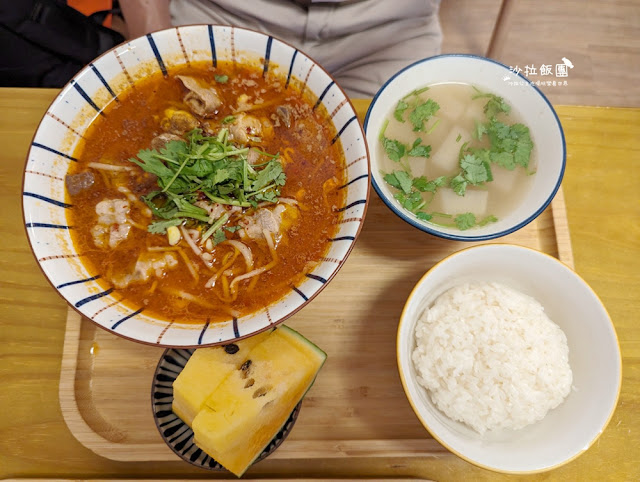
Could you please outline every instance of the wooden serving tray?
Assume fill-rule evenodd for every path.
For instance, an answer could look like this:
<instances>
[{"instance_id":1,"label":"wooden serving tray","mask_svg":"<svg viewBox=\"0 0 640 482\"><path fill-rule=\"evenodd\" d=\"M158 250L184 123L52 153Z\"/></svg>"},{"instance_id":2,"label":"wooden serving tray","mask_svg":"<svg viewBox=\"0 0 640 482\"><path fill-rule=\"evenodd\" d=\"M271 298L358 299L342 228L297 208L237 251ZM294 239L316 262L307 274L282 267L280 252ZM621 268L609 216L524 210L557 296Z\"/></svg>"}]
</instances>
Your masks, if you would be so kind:
<instances>
[{"instance_id":1,"label":"wooden serving tray","mask_svg":"<svg viewBox=\"0 0 640 482\"><path fill-rule=\"evenodd\" d=\"M401 386L396 363L396 332L398 320L406 299L415 284L429 268L444 257L471 244L440 239L419 231L392 214L373 191L364 227L352 253L338 274L317 298L286 322L327 352L328 358L316 382L305 398L297 423L287 439L269 458L291 459L363 457L422 457L452 455L432 438L413 413ZM151 386L154 370L164 350L116 337L70 310L67 322L60 383L60 403L65 420L74 436L85 446L100 456L119 461L166 461L179 459L162 441L153 421L151 407ZM498 241L527 246L547 253L574 267L563 194L561 189L551 205L532 224Z\"/></svg>"}]
</instances>

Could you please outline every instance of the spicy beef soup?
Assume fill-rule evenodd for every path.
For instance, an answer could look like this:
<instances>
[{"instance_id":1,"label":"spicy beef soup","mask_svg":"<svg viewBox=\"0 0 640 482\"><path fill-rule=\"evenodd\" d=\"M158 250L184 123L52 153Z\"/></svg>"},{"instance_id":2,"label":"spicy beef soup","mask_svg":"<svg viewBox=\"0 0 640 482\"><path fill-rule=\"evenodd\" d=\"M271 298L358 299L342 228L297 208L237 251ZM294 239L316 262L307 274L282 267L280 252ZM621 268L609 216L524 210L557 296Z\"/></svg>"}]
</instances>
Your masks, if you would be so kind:
<instances>
[{"instance_id":1,"label":"spicy beef soup","mask_svg":"<svg viewBox=\"0 0 640 482\"><path fill-rule=\"evenodd\" d=\"M159 73L138 82L94 121L74 156L80 161L71 166L66 179L67 199L75 206L68 214L74 244L92 274L135 309L143 308L148 315L177 322L220 321L253 313L277 301L319 262L328 249L328 239L334 235L341 215L338 208L344 204L345 165L341 142L332 143L336 133L324 108L313 108L316 100L303 93L295 81L285 85L285 80L248 65L219 62L217 68L196 64L170 72L166 78Z\"/></svg>"}]
</instances>

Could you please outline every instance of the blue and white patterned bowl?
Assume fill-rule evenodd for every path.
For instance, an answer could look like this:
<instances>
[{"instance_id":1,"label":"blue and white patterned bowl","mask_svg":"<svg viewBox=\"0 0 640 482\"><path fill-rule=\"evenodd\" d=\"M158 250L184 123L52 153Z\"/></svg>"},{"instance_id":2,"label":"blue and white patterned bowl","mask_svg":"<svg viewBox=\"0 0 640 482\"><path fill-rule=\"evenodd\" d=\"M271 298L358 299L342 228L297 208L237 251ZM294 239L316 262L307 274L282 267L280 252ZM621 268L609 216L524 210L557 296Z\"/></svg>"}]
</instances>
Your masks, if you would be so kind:
<instances>
[{"instance_id":1,"label":"blue and white patterned bowl","mask_svg":"<svg viewBox=\"0 0 640 482\"><path fill-rule=\"evenodd\" d=\"M153 416L157 427L161 436L174 453L187 462L202 468L213 470L227 470L213 459L195 444L193 430L186 424L172 411L173 393L173 383L183 369L195 350L191 349L168 349L164 353L157 366L153 380L151 398ZM276 450L290 433L298 417L302 402L300 402L294 409L282 428L257 458L256 462L261 461Z\"/></svg>"},{"instance_id":2,"label":"blue and white patterned bowl","mask_svg":"<svg viewBox=\"0 0 640 482\"><path fill-rule=\"evenodd\" d=\"M566 161L566 148L562 126L552 105L536 86L510 71L509 67L487 58L464 54L446 54L420 60L399 71L381 87L371 102L364 123L371 159L373 187L387 206L404 221L423 231L447 239L462 241L480 241L498 238L519 230L540 215L553 199L562 182ZM404 209L394 197L393 192L386 183L380 170L380 152L382 148L378 137L385 119L401 98L416 89L426 86L441 83L463 83L473 85L484 91L494 93L504 98L513 110L519 113L525 124L529 127L538 157L537 170L531 187L519 204L507 215L493 223L463 231L453 227L446 227L423 221Z\"/></svg>"},{"instance_id":3,"label":"blue and white patterned bowl","mask_svg":"<svg viewBox=\"0 0 640 482\"><path fill-rule=\"evenodd\" d=\"M223 343L251 336L285 320L314 298L333 277L347 258L360 232L368 203L370 167L366 142L354 109L347 96L324 69L297 49L273 37L249 30L225 26L198 25L167 29L127 42L105 53L78 73L55 99L44 116L34 136L26 162L22 198L24 219L28 239L39 265L50 282L74 309L103 328L128 339L154 345L178 347L196 347ZM343 217L326 256L306 278L279 301L252 315L215 324L177 324L147 316L142 309L134 310L124 306L111 288L99 282L102 274L89 271L82 262L82 253L76 252L70 236L66 212L74 207L65 201L65 176L69 165L74 162L74 150L92 121L102 113L103 109L137 80L154 71L166 72L174 66L196 61L210 61L214 67L220 60L260 62L265 71L275 71L288 79L296 77L318 98L317 105L323 105L330 114L343 149L346 161L346 204L340 208Z\"/></svg>"}]
</instances>

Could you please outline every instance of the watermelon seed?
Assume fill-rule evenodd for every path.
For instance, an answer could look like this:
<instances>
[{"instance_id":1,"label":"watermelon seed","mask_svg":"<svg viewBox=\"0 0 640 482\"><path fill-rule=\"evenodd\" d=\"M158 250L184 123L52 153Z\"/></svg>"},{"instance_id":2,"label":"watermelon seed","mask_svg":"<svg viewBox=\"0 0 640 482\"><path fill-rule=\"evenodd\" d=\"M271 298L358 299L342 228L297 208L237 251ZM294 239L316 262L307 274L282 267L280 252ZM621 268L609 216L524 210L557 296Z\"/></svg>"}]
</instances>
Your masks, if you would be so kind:
<instances>
[{"instance_id":1,"label":"watermelon seed","mask_svg":"<svg viewBox=\"0 0 640 482\"><path fill-rule=\"evenodd\" d=\"M240 368L243 373L242 374L242 378L245 379L249 376L250 370L250 369L252 362L251 360L247 360Z\"/></svg>"},{"instance_id":2,"label":"watermelon seed","mask_svg":"<svg viewBox=\"0 0 640 482\"><path fill-rule=\"evenodd\" d=\"M232 355L238 352L239 351L239 347L235 344L227 344L229 345L224 345L225 352Z\"/></svg>"},{"instance_id":3,"label":"watermelon seed","mask_svg":"<svg viewBox=\"0 0 640 482\"><path fill-rule=\"evenodd\" d=\"M259 387L253 394L253 399L264 396L266 395L268 391L266 387Z\"/></svg>"},{"instance_id":4,"label":"watermelon seed","mask_svg":"<svg viewBox=\"0 0 640 482\"><path fill-rule=\"evenodd\" d=\"M246 383L244 387L244 388L248 388L254 385L255 381L253 378L250 378Z\"/></svg>"}]
</instances>

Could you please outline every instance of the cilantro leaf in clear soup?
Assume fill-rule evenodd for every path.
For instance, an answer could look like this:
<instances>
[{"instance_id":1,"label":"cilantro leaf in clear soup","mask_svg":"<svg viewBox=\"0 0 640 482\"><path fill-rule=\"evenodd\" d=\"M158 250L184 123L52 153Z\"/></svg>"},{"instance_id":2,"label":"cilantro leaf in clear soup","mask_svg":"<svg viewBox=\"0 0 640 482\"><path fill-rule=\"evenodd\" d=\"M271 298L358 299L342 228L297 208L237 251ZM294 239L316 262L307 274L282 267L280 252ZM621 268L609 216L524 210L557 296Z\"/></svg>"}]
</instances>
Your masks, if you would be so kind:
<instances>
[{"instance_id":1,"label":"cilantro leaf in clear soup","mask_svg":"<svg viewBox=\"0 0 640 482\"><path fill-rule=\"evenodd\" d=\"M496 222L499 220L493 215L489 215L477 222L477 225L480 226L484 226L490 223Z\"/></svg>"},{"instance_id":2,"label":"cilantro leaf in clear soup","mask_svg":"<svg viewBox=\"0 0 640 482\"><path fill-rule=\"evenodd\" d=\"M399 141L390 139L383 136L381 139L382 144L385 151L390 160L397 162L401 160L405 155L407 149L405 145Z\"/></svg>"},{"instance_id":3,"label":"cilantro leaf in clear soup","mask_svg":"<svg viewBox=\"0 0 640 482\"><path fill-rule=\"evenodd\" d=\"M429 158L431 151L431 145L421 145L422 139L418 138L413 144L411 148L406 154L410 157L420 157Z\"/></svg>"},{"instance_id":4,"label":"cilantro leaf in clear soup","mask_svg":"<svg viewBox=\"0 0 640 482\"><path fill-rule=\"evenodd\" d=\"M409 104L403 100L401 99L396 106L395 110L394 111L394 118L400 122L404 123L405 121L403 117L404 112L406 111L409 106Z\"/></svg>"},{"instance_id":5,"label":"cilantro leaf in clear soup","mask_svg":"<svg viewBox=\"0 0 640 482\"><path fill-rule=\"evenodd\" d=\"M465 179L469 181L469 183L476 185L489 181L492 178L489 165L479 158L472 154L467 154L461 159L460 164L464 174Z\"/></svg>"},{"instance_id":6,"label":"cilantro leaf in clear soup","mask_svg":"<svg viewBox=\"0 0 640 482\"><path fill-rule=\"evenodd\" d=\"M458 176L453 177L450 181L449 187L459 196L464 196L468 184L468 180L466 180L462 173L457 175Z\"/></svg>"},{"instance_id":7,"label":"cilantro leaf in clear soup","mask_svg":"<svg viewBox=\"0 0 640 482\"><path fill-rule=\"evenodd\" d=\"M397 170L385 175L384 178L387 183L396 188L402 190L405 194L409 194L411 192L412 182L412 178L408 173L404 171Z\"/></svg>"},{"instance_id":8,"label":"cilantro leaf in clear soup","mask_svg":"<svg viewBox=\"0 0 640 482\"><path fill-rule=\"evenodd\" d=\"M425 122L427 122L440 108L439 104L431 99L427 99L425 102L418 105L411 111L409 115L409 119L413 126L413 131L423 131Z\"/></svg>"},{"instance_id":9,"label":"cilantro leaf in clear soup","mask_svg":"<svg viewBox=\"0 0 640 482\"><path fill-rule=\"evenodd\" d=\"M475 122L475 127L472 133L472 137L478 140L482 140L482 139L484 135L487 131L487 126L483 123L476 119L474 122Z\"/></svg>"},{"instance_id":10,"label":"cilantro leaf in clear soup","mask_svg":"<svg viewBox=\"0 0 640 482\"><path fill-rule=\"evenodd\" d=\"M412 180L411 175L404 171L393 171L400 184L401 189L407 194L411 192Z\"/></svg>"},{"instance_id":11,"label":"cilantro leaf in clear soup","mask_svg":"<svg viewBox=\"0 0 640 482\"><path fill-rule=\"evenodd\" d=\"M476 223L476 216L472 213L468 212L466 213L460 214L455 217L454 220L455 225L461 230L466 230L472 228Z\"/></svg>"},{"instance_id":12,"label":"cilantro leaf in clear soup","mask_svg":"<svg viewBox=\"0 0 640 482\"><path fill-rule=\"evenodd\" d=\"M403 192L399 192L395 193L394 197L399 201L404 208L411 212L415 212L420 209L426 205L426 204L419 191L412 191L409 193Z\"/></svg>"},{"instance_id":13,"label":"cilantro leaf in clear soup","mask_svg":"<svg viewBox=\"0 0 640 482\"><path fill-rule=\"evenodd\" d=\"M490 141L490 155L491 161L496 163L507 169L512 170L518 165L527 168L529 164L533 147L533 143L530 136L530 132L528 127L522 124L507 125L492 118L487 127L487 131Z\"/></svg>"},{"instance_id":14,"label":"cilantro leaf in clear soup","mask_svg":"<svg viewBox=\"0 0 640 482\"><path fill-rule=\"evenodd\" d=\"M481 91L474 86L474 90L478 93L472 97L472 101L479 98L488 98L488 100L484 107L484 112L487 118L491 119L500 113L508 114L511 109L510 105L501 97L497 95L490 93L486 93Z\"/></svg>"},{"instance_id":15,"label":"cilantro leaf in clear soup","mask_svg":"<svg viewBox=\"0 0 640 482\"><path fill-rule=\"evenodd\" d=\"M509 152L490 151L489 155L492 162L508 170L512 170L515 169L516 165L513 154Z\"/></svg>"},{"instance_id":16,"label":"cilantro leaf in clear soup","mask_svg":"<svg viewBox=\"0 0 640 482\"><path fill-rule=\"evenodd\" d=\"M420 176L413 179L412 184L413 187L422 192L425 192L430 191L429 186L430 188L430 183L426 177L427 176Z\"/></svg>"},{"instance_id":17,"label":"cilantro leaf in clear soup","mask_svg":"<svg viewBox=\"0 0 640 482\"><path fill-rule=\"evenodd\" d=\"M384 181L393 187L398 188L396 189L401 189L401 187L400 183L396 177L394 173L388 173L383 176Z\"/></svg>"},{"instance_id":18,"label":"cilantro leaf in clear soup","mask_svg":"<svg viewBox=\"0 0 640 482\"><path fill-rule=\"evenodd\" d=\"M446 186L448 183L448 176L441 176L432 180L428 180L425 176L421 176L414 179L412 185L421 192L431 192L435 193L439 187Z\"/></svg>"}]
</instances>

